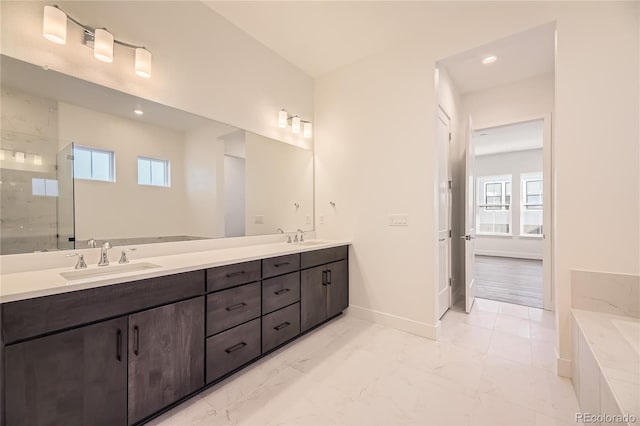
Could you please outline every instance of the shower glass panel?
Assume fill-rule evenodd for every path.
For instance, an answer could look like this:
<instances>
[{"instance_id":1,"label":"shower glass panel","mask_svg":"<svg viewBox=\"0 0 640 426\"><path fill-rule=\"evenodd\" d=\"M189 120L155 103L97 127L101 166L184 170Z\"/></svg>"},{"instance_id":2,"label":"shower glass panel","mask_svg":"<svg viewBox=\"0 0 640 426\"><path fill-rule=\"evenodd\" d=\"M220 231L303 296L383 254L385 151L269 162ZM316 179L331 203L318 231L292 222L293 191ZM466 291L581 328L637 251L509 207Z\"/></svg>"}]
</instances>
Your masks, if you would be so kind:
<instances>
[{"instance_id":1,"label":"shower glass panel","mask_svg":"<svg viewBox=\"0 0 640 426\"><path fill-rule=\"evenodd\" d=\"M63 148L57 155L57 177L59 194L57 200L57 249L75 249L75 233L74 202L74 165L73 148L74 144L72 143Z\"/></svg>"}]
</instances>

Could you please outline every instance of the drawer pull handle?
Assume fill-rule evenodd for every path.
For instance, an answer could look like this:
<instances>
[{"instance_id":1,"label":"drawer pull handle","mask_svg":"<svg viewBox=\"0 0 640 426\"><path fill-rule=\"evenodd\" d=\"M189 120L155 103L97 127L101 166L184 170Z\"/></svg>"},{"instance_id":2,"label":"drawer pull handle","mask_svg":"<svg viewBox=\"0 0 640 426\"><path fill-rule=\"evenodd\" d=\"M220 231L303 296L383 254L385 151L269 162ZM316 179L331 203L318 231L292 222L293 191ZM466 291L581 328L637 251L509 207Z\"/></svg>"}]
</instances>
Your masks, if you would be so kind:
<instances>
[{"instance_id":1,"label":"drawer pull handle","mask_svg":"<svg viewBox=\"0 0 640 426\"><path fill-rule=\"evenodd\" d=\"M231 278L239 276L246 274L246 271L239 271L237 272L231 273L227 273L226 276L227 278Z\"/></svg>"},{"instance_id":2,"label":"drawer pull handle","mask_svg":"<svg viewBox=\"0 0 640 426\"><path fill-rule=\"evenodd\" d=\"M274 327L275 330L278 331L279 331L287 327L292 324L289 322L285 322L281 324Z\"/></svg>"},{"instance_id":3,"label":"drawer pull handle","mask_svg":"<svg viewBox=\"0 0 640 426\"><path fill-rule=\"evenodd\" d=\"M116 353L116 357L118 361L122 361L122 333L120 329L117 329L117 336Z\"/></svg>"},{"instance_id":4,"label":"drawer pull handle","mask_svg":"<svg viewBox=\"0 0 640 426\"><path fill-rule=\"evenodd\" d=\"M274 264L274 267L278 267L285 266L290 264L290 262L281 262L283 263L278 263Z\"/></svg>"},{"instance_id":5,"label":"drawer pull handle","mask_svg":"<svg viewBox=\"0 0 640 426\"><path fill-rule=\"evenodd\" d=\"M226 310L228 311L232 311L243 307L247 305L247 304L243 302L241 303L227 307Z\"/></svg>"},{"instance_id":6,"label":"drawer pull handle","mask_svg":"<svg viewBox=\"0 0 640 426\"><path fill-rule=\"evenodd\" d=\"M233 346L226 349L225 348L225 352L229 354L246 346L247 345L244 341Z\"/></svg>"},{"instance_id":7,"label":"drawer pull handle","mask_svg":"<svg viewBox=\"0 0 640 426\"><path fill-rule=\"evenodd\" d=\"M138 326L134 326L134 353L137 357L139 354L139 330Z\"/></svg>"},{"instance_id":8,"label":"drawer pull handle","mask_svg":"<svg viewBox=\"0 0 640 426\"><path fill-rule=\"evenodd\" d=\"M327 277L327 271L322 271L322 285L325 286L328 284Z\"/></svg>"},{"instance_id":9,"label":"drawer pull handle","mask_svg":"<svg viewBox=\"0 0 640 426\"><path fill-rule=\"evenodd\" d=\"M327 284L331 285L332 283L331 270L327 270L328 276Z\"/></svg>"},{"instance_id":10,"label":"drawer pull handle","mask_svg":"<svg viewBox=\"0 0 640 426\"><path fill-rule=\"evenodd\" d=\"M290 291L289 287L284 289L279 290L273 293L276 295L279 295L284 294Z\"/></svg>"}]
</instances>

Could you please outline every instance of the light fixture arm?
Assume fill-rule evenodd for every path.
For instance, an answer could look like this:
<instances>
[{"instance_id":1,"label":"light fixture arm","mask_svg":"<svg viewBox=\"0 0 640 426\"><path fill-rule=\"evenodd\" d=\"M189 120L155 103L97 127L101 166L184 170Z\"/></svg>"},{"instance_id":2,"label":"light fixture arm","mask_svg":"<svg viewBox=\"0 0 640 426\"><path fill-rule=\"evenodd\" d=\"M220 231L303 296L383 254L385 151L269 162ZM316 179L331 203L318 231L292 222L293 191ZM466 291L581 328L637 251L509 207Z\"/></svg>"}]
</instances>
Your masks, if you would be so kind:
<instances>
[{"instance_id":1,"label":"light fixture arm","mask_svg":"<svg viewBox=\"0 0 640 426\"><path fill-rule=\"evenodd\" d=\"M82 23L74 18L61 8L57 5L53 5L53 7L60 10L65 13L68 20L85 31L85 33L92 37L95 37L95 31L96 29ZM137 45L118 40L114 38L113 42L116 44L133 49L137 49L139 48L147 50L145 46Z\"/></svg>"}]
</instances>

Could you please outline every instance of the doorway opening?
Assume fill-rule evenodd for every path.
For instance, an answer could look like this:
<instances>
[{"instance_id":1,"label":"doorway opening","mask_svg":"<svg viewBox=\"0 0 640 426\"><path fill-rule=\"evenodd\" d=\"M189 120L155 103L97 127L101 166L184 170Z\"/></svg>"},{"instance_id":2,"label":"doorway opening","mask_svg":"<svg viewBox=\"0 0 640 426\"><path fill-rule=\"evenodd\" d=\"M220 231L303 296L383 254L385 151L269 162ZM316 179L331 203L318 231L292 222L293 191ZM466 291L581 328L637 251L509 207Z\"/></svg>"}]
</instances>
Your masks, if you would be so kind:
<instances>
[{"instance_id":1,"label":"doorway opening","mask_svg":"<svg viewBox=\"0 0 640 426\"><path fill-rule=\"evenodd\" d=\"M474 140L475 152L475 172L476 198L475 202L476 236L474 260L476 297L538 308L544 308L543 267L544 239L544 183L543 162L544 119L530 121L483 129L475 130L471 136Z\"/></svg>"},{"instance_id":2,"label":"doorway opening","mask_svg":"<svg viewBox=\"0 0 640 426\"><path fill-rule=\"evenodd\" d=\"M476 297L553 311L552 254L552 183L551 142L555 87L555 23L550 23L438 61L435 76L437 99L436 127L443 109L450 118L451 137L446 158L441 151L443 146L436 133L439 168L448 170L450 177L448 199L442 186L445 174L438 172L440 189L438 193L438 262L437 313L442 317L451 306L470 313ZM447 217L450 221L448 248L441 248ZM448 307L445 295L443 273L449 283ZM443 203L450 206L450 216L444 216Z\"/></svg>"}]
</instances>

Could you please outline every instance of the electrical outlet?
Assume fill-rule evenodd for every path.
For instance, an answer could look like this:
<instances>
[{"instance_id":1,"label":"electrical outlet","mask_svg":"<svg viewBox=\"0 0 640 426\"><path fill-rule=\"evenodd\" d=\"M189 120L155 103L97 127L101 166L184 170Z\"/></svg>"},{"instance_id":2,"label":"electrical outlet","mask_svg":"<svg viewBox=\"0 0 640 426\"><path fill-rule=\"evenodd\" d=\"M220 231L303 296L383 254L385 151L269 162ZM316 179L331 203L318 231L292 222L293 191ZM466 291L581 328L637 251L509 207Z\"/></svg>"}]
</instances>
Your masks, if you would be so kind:
<instances>
[{"instance_id":1,"label":"electrical outlet","mask_svg":"<svg viewBox=\"0 0 640 426\"><path fill-rule=\"evenodd\" d=\"M389 226L408 226L408 214L391 214L389 218Z\"/></svg>"},{"instance_id":2,"label":"electrical outlet","mask_svg":"<svg viewBox=\"0 0 640 426\"><path fill-rule=\"evenodd\" d=\"M309 225L311 224L311 218L310 216L306 216L306 224Z\"/></svg>"},{"instance_id":3,"label":"electrical outlet","mask_svg":"<svg viewBox=\"0 0 640 426\"><path fill-rule=\"evenodd\" d=\"M256 215L254 221L255 224L264 224L264 216L262 215Z\"/></svg>"},{"instance_id":4,"label":"electrical outlet","mask_svg":"<svg viewBox=\"0 0 640 426\"><path fill-rule=\"evenodd\" d=\"M320 217L320 224L323 225L324 225L326 220L325 221L325 217L326 216L322 215Z\"/></svg>"}]
</instances>

